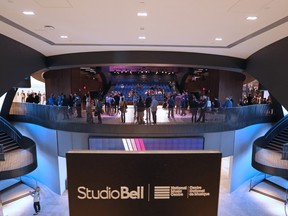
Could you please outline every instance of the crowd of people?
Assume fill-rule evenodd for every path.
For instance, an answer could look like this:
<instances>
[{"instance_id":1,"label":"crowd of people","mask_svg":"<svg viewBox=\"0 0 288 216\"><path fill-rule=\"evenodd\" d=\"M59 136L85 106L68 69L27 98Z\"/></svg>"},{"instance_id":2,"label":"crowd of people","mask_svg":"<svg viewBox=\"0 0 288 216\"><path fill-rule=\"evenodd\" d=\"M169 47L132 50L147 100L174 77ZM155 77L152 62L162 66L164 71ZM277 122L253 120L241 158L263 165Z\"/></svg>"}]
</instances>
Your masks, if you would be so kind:
<instances>
[{"instance_id":1,"label":"crowd of people","mask_svg":"<svg viewBox=\"0 0 288 216\"><path fill-rule=\"evenodd\" d=\"M176 94L169 94L165 96L163 102L157 101L155 95L147 93L145 97L138 95L135 90L132 95L131 94L134 118L138 124L157 124L157 113L158 105L162 104L162 109L167 109L168 113L167 118L171 119L175 118L175 115L184 116L191 112L191 122L205 122L206 118L205 117L206 112L217 112L221 108L228 108L233 107L233 99L228 97L224 104L221 104L219 100L216 97L212 102L208 96L204 95L198 98L194 95L187 92ZM105 108L105 113L110 116L118 115L117 114L120 109L121 116L125 115L127 107L127 103L124 96L119 92L111 92L111 94L107 95L104 102ZM123 110L121 105L121 101L125 101L125 109ZM125 120L121 122L125 124Z\"/></svg>"},{"instance_id":2,"label":"crowd of people","mask_svg":"<svg viewBox=\"0 0 288 216\"><path fill-rule=\"evenodd\" d=\"M176 114L180 117L191 113L191 123L202 122L203 124L206 120L206 113L216 113L223 109L231 108L237 106L242 106L263 103L270 103L270 99L256 97L250 94L246 97L245 97L236 104L231 96L226 98L226 100L222 103L215 97L212 101L208 95L203 95L196 97L196 95L187 92L179 93L171 93L165 94L164 101L158 101L154 94L146 93L145 96L137 94L136 90L130 96L132 100L133 111L135 122L139 124L157 124L157 110L160 104L162 105L162 109L167 109L167 119L174 119ZM128 106L128 102L123 94L119 91L113 91L109 93L104 97L91 97L89 93L85 94L81 97L75 93L67 96L63 93L57 96L52 93L45 103L41 102L44 94L31 92L31 93L24 96L22 90L21 95L21 102L34 103L41 103L54 106L62 107L63 119L68 119L76 114L76 118L82 118L82 111L86 109L86 115L87 123L94 123L94 117L97 117L97 121L100 125L102 122L102 115L115 116L119 115L122 123L126 123L126 115Z\"/></svg>"},{"instance_id":3,"label":"crowd of people","mask_svg":"<svg viewBox=\"0 0 288 216\"><path fill-rule=\"evenodd\" d=\"M22 90L19 95L21 103L22 102L32 103L41 104L46 104L46 98L45 93L41 93L39 90L38 93L31 91L33 92L27 91L29 92L25 93L24 90Z\"/></svg>"}]
</instances>

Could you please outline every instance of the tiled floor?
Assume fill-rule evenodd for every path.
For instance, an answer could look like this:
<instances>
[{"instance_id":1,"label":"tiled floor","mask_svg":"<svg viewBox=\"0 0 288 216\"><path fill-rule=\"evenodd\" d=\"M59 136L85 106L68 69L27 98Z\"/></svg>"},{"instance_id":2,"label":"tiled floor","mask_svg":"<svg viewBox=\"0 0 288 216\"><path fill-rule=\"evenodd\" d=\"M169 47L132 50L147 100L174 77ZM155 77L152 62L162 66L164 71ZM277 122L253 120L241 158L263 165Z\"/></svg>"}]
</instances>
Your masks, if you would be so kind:
<instances>
[{"instance_id":1,"label":"tiled floor","mask_svg":"<svg viewBox=\"0 0 288 216\"><path fill-rule=\"evenodd\" d=\"M229 193L229 187L228 183L229 173L229 162L230 158L222 158L222 169L220 185L219 206L218 215L221 216L279 216L285 216L284 203L255 192L249 192L249 181L240 186L236 191ZM51 192L45 185L41 185L41 211L38 215L51 216L69 216L68 203L68 196L66 192L61 196ZM3 208L4 212L3 216L26 216L33 215L33 202L32 197L26 197L22 199L6 205Z\"/></svg>"}]
</instances>

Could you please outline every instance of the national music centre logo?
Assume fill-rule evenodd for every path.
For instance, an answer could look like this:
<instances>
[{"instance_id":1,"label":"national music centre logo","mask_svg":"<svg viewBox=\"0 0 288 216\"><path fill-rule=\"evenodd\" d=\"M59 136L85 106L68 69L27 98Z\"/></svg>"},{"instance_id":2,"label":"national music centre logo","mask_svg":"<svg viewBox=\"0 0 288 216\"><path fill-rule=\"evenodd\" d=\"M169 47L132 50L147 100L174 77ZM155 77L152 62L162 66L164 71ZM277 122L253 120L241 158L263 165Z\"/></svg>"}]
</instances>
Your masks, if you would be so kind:
<instances>
[{"instance_id":1,"label":"national music centre logo","mask_svg":"<svg viewBox=\"0 0 288 216\"><path fill-rule=\"evenodd\" d=\"M93 189L83 186L79 186L77 190L78 193L77 198L81 200L141 200L147 200L149 203L152 199L155 200L162 200L196 197L209 197L210 193L206 189L199 185L195 186L152 186L149 184L146 186L138 186L134 187L126 186L121 186L114 188L107 186L103 188L97 189Z\"/></svg>"}]
</instances>

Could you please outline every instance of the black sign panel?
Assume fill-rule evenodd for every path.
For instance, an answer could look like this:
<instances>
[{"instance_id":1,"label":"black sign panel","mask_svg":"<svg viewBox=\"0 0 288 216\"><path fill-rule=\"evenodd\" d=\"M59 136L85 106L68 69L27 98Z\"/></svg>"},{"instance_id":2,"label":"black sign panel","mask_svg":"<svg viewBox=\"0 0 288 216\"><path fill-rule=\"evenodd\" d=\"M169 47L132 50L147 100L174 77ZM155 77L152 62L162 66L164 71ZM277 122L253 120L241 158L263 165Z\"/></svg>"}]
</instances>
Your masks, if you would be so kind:
<instances>
[{"instance_id":1,"label":"black sign panel","mask_svg":"<svg viewBox=\"0 0 288 216\"><path fill-rule=\"evenodd\" d=\"M190 216L217 215L218 205L220 174L221 160L221 153L217 152L197 151L190 151L176 152L168 151L162 152L148 151L144 152L86 151L72 151L67 154L68 189L69 199L69 208L71 216L87 215L112 216L152 216L156 215L171 216Z\"/></svg>"}]
</instances>

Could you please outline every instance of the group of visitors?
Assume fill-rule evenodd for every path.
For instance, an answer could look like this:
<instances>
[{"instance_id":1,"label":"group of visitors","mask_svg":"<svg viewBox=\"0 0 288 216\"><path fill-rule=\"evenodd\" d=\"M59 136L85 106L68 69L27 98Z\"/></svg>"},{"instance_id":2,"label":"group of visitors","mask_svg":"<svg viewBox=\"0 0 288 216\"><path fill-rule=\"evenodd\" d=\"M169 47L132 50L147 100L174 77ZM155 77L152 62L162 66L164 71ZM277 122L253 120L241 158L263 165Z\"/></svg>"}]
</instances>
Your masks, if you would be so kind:
<instances>
[{"instance_id":1,"label":"group of visitors","mask_svg":"<svg viewBox=\"0 0 288 216\"><path fill-rule=\"evenodd\" d=\"M134 114L134 118L136 118L138 124L145 124L144 117L144 110L146 113L146 123L151 123L156 124L157 122L157 114L156 116L157 111L157 107L159 103L156 99L155 95L151 96L148 92L146 95L146 97L144 100L141 95L139 97L135 91L133 94L133 100ZM151 119L151 113L152 115L152 122Z\"/></svg>"},{"instance_id":2,"label":"group of visitors","mask_svg":"<svg viewBox=\"0 0 288 216\"><path fill-rule=\"evenodd\" d=\"M38 93L31 91L33 92L29 92L29 90L26 94L23 89L19 95L20 97L20 99L22 103L26 102L28 103L45 104L46 100L45 93L41 93L39 90Z\"/></svg>"},{"instance_id":3,"label":"group of visitors","mask_svg":"<svg viewBox=\"0 0 288 216\"><path fill-rule=\"evenodd\" d=\"M208 95L203 95L196 97L196 95L185 92L176 94L176 93L165 95L163 103L158 101L155 94L150 94L148 91L145 96L137 94L137 91L134 91L132 96L132 103L135 121L139 124L157 124L157 108L160 103L163 104L162 108L168 110L167 115L167 119L174 119L175 115L184 116L191 112L191 119L192 123L199 122L205 123L207 113L216 113L220 110L235 107L234 102L232 97L227 97L223 104L216 98L212 101ZM76 93L67 96L61 92L57 97L52 93L45 104L52 106L57 106L63 115L63 119L68 119L75 114L76 118L82 118L83 112L81 111L86 110L87 123L94 123L94 117L97 117L98 123L102 124L102 116L104 113L109 116L116 116L120 115L121 122L126 123L126 115L128 107L128 103L126 100L124 95L119 91L113 91L104 97L91 97L89 93L85 94L81 96ZM250 94L237 104L236 106L241 106L253 104L255 103L256 99ZM39 94L34 93L26 97L26 102L35 103L39 103ZM268 103L269 100L262 99L260 103Z\"/></svg>"},{"instance_id":4,"label":"group of visitors","mask_svg":"<svg viewBox=\"0 0 288 216\"><path fill-rule=\"evenodd\" d=\"M221 104L218 99L219 98L215 98L212 102L209 96L205 95L203 95L198 98L193 94L188 94L188 92L184 92L181 94L176 94L170 95L167 99L163 104L163 108L168 109L168 118L172 118L173 119L175 117L174 112L175 110L175 114L182 116L186 116L187 115L187 111L191 113L191 119L192 123L195 122L202 122L204 123L206 119L206 112L214 112L212 113L218 112L218 111L221 107L224 108L229 108L233 106L233 101L232 97L228 97L226 102L222 105Z\"/></svg>"}]
</instances>

